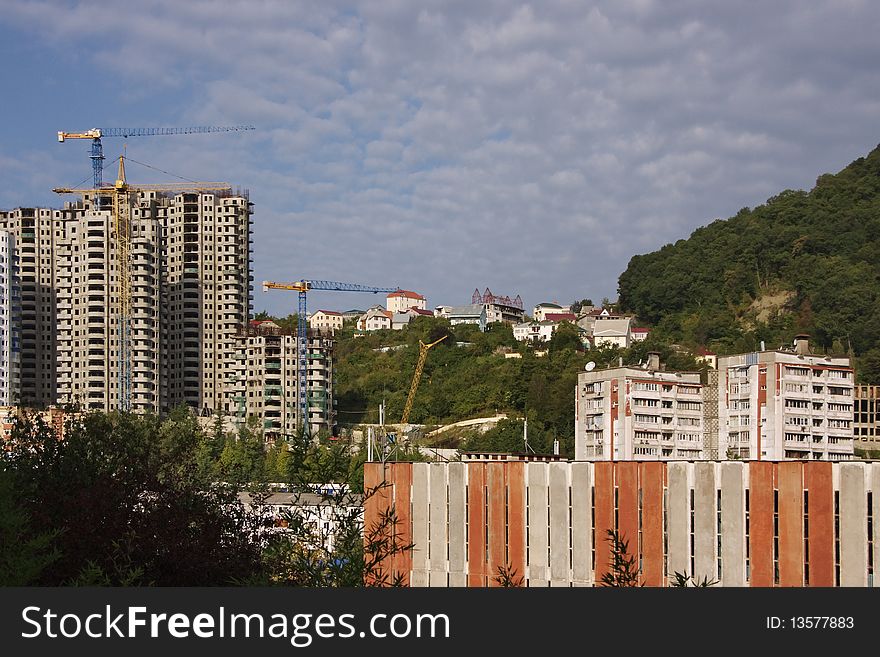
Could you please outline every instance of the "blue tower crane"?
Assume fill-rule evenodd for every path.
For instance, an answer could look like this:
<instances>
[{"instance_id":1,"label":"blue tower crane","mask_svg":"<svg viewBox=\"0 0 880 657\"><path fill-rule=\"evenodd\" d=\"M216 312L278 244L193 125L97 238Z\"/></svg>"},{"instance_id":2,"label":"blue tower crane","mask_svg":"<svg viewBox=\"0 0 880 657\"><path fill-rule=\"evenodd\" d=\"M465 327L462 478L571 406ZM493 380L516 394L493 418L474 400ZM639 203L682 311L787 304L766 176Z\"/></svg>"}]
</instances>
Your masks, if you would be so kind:
<instances>
[{"instance_id":1,"label":"blue tower crane","mask_svg":"<svg viewBox=\"0 0 880 657\"><path fill-rule=\"evenodd\" d=\"M300 422L306 433L309 433L307 391L307 291L311 290L380 293L389 293L397 291L400 287L373 287L364 285L320 280L303 280L291 283L283 283L268 281L262 281L262 288L265 293L270 289L278 289L298 292L297 355L297 377L298 385L297 398Z\"/></svg>"}]
</instances>

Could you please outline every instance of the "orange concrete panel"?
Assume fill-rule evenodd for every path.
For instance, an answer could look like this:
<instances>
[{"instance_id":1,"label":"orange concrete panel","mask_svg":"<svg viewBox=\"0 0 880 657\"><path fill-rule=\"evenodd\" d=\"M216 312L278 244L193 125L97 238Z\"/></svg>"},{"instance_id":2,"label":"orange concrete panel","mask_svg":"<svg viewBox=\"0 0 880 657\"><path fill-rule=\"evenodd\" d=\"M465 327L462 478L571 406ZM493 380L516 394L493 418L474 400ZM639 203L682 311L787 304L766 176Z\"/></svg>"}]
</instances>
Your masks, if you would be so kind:
<instances>
[{"instance_id":1,"label":"orange concrete panel","mask_svg":"<svg viewBox=\"0 0 880 657\"><path fill-rule=\"evenodd\" d=\"M395 539L398 546L409 546L412 542L411 491L412 481L412 463L396 463L391 473L394 493L394 507L399 521L395 529ZM393 573L401 575L404 586L409 586L412 567L412 552L409 548L396 553L393 557L392 562Z\"/></svg>"},{"instance_id":2,"label":"orange concrete panel","mask_svg":"<svg viewBox=\"0 0 880 657\"><path fill-rule=\"evenodd\" d=\"M804 542L803 531L803 463L798 461L779 463L777 473L778 482L779 518L779 570L780 586L803 587Z\"/></svg>"},{"instance_id":3,"label":"orange concrete panel","mask_svg":"<svg viewBox=\"0 0 880 657\"><path fill-rule=\"evenodd\" d=\"M773 541L774 535L774 477L775 463L752 461L749 465L749 511L750 585L754 587L772 587L774 583Z\"/></svg>"},{"instance_id":4,"label":"orange concrete panel","mask_svg":"<svg viewBox=\"0 0 880 657\"><path fill-rule=\"evenodd\" d=\"M488 522L488 562L487 573L490 586L499 586L495 579L500 568L506 566L506 509L505 462L487 464Z\"/></svg>"},{"instance_id":5,"label":"orange concrete panel","mask_svg":"<svg viewBox=\"0 0 880 657\"><path fill-rule=\"evenodd\" d=\"M487 521L485 508L486 463L468 463L468 547L467 551L468 567L468 587L486 587L486 527Z\"/></svg>"},{"instance_id":6,"label":"orange concrete panel","mask_svg":"<svg viewBox=\"0 0 880 657\"><path fill-rule=\"evenodd\" d=\"M374 532L378 525L382 514L388 506L388 496L387 487L383 485L385 474L385 467L391 467L378 462L369 462L364 464L364 490L366 497L364 503L365 543L369 534ZM376 570L375 576L380 577L391 564L380 563Z\"/></svg>"},{"instance_id":7,"label":"orange concrete panel","mask_svg":"<svg viewBox=\"0 0 880 657\"><path fill-rule=\"evenodd\" d=\"M507 557L508 563L517 577L525 576L525 544L526 540L525 521L525 464L521 462L511 462L506 464L507 502L507 534Z\"/></svg>"},{"instance_id":8,"label":"orange concrete panel","mask_svg":"<svg viewBox=\"0 0 880 657\"><path fill-rule=\"evenodd\" d=\"M614 463L609 461L594 463L595 544L596 563L595 568L595 581L599 582L604 574L609 571L610 551L607 531L615 529L614 522Z\"/></svg>"},{"instance_id":9,"label":"orange concrete panel","mask_svg":"<svg viewBox=\"0 0 880 657\"><path fill-rule=\"evenodd\" d=\"M810 462L805 464L804 482L808 495L807 509L809 522L808 533L808 552L807 559L809 566L809 586L828 587L835 585L834 560L834 515L832 477L832 464L828 462Z\"/></svg>"},{"instance_id":10,"label":"orange concrete panel","mask_svg":"<svg viewBox=\"0 0 880 657\"><path fill-rule=\"evenodd\" d=\"M664 586L663 570L664 564L663 541L663 492L666 469L665 463L659 462L641 462L640 467L640 473L642 496L642 576L646 586Z\"/></svg>"},{"instance_id":11,"label":"orange concrete panel","mask_svg":"<svg viewBox=\"0 0 880 657\"><path fill-rule=\"evenodd\" d=\"M618 491L618 529L620 538L628 542L628 553L636 558L638 564L639 544L638 483L638 469L639 463L635 461L627 461L615 463L615 475Z\"/></svg>"}]
</instances>

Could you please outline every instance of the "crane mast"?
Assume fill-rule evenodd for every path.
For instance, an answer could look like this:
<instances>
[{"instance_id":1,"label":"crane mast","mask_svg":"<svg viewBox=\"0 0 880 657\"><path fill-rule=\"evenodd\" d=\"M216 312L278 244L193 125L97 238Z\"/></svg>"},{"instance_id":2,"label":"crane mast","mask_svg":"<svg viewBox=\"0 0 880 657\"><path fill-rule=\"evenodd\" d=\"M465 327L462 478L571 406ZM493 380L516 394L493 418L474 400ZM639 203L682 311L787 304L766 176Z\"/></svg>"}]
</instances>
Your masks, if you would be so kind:
<instances>
[{"instance_id":1,"label":"crane mast","mask_svg":"<svg viewBox=\"0 0 880 657\"><path fill-rule=\"evenodd\" d=\"M396 291L400 288L375 287L352 283L344 283L321 280L303 280L287 283L268 281L262 281L263 292L273 289L292 291L298 292L297 333L297 406L299 410L299 425L307 434L309 430L308 417L307 382L307 293L310 289L326 291L338 291L380 293L390 293Z\"/></svg>"},{"instance_id":2,"label":"crane mast","mask_svg":"<svg viewBox=\"0 0 880 657\"><path fill-rule=\"evenodd\" d=\"M429 350L449 336L445 335L431 344L426 344L421 340L419 341L420 351L416 369L414 375L410 388L401 420L401 424L407 424L421 377L427 356Z\"/></svg>"}]
</instances>

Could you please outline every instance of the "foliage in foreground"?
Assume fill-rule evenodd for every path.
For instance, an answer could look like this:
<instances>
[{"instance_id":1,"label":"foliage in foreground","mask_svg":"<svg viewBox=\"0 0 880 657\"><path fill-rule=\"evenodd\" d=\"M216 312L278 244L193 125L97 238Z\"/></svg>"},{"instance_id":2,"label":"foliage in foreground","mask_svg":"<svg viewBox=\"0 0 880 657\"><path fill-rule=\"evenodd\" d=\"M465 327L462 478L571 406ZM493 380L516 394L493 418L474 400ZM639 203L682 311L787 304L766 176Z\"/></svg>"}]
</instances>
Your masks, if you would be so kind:
<instances>
[{"instance_id":1,"label":"foliage in foreground","mask_svg":"<svg viewBox=\"0 0 880 657\"><path fill-rule=\"evenodd\" d=\"M389 586L403 583L381 571L390 557L413 547L400 543L396 515L391 508L363 532L361 497L353 492L323 493L322 504L300 507L280 519L268 509L266 485L252 481L247 504L240 495L246 488L241 481L223 481L223 452L240 449L249 437L225 437L223 445L199 430L196 419L184 408L162 421L153 416L93 412L67 424L63 441L36 415L23 415L16 424L9 447L0 460L0 585L169 586L200 586L259 583L298 586ZM300 465L289 470L290 488L304 495L316 495L311 483L335 481L331 477L349 474L353 462L327 447L303 445L296 454L287 454L286 459ZM336 529L331 544L324 525L309 516L316 508ZM248 467L263 467L268 456L260 447Z\"/></svg>"}]
</instances>

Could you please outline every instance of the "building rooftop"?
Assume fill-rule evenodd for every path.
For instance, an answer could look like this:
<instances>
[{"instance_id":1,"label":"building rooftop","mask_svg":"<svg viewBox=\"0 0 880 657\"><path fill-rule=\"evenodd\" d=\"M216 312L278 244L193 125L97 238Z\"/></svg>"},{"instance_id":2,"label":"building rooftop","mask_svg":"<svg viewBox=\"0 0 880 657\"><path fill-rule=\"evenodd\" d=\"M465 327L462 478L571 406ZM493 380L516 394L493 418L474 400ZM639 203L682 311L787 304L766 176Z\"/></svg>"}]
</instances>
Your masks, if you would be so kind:
<instances>
[{"instance_id":1,"label":"building rooftop","mask_svg":"<svg viewBox=\"0 0 880 657\"><path fill-rule=\"evenodd\" d=\"M402 297L419 300L425 300L425 297L415 292L407 290L400 289L393 292L387 294L387 298Z\"/></svg>"}]
</instances>

